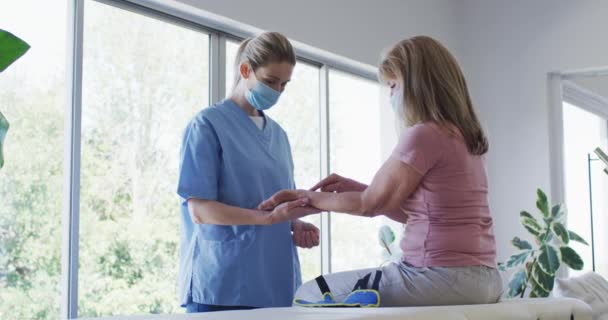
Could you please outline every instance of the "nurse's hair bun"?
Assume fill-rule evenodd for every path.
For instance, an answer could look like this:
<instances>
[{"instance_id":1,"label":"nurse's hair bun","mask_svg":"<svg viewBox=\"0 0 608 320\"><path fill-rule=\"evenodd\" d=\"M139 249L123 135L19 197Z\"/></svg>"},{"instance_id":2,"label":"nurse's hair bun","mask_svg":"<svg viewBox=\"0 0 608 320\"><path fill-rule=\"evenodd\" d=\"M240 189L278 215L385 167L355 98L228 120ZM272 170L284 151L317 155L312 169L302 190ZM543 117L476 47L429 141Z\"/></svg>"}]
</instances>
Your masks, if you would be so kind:
<instances>
[{"instance_id":1,"label":"nurse's hair bun","mask_svg":"<svg viewBox=\"0 0 608 320\"><path fill-rule=\"evenodd\" d=\"M255 37L246 39L240 44L236 55L233 91L240 81L240 64L244 62L248 62L254 71L258 68L266 65L270 63L280 63L285 62L296 65L296 57L294 49L288 39L283 35L277 32L265 32Z\"/></svg>"}]
</instances>

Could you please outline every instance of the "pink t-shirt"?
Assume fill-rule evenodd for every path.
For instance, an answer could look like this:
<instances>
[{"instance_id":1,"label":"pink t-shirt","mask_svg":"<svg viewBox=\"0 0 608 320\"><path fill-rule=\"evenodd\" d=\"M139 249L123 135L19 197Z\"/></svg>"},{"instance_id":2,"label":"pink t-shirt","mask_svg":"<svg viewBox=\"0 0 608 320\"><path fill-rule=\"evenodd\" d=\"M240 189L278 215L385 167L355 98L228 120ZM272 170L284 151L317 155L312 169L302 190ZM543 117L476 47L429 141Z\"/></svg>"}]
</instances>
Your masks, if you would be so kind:
<instances>
[{"instance_id":1,"label":"pink t-shirt","mask_svg":"<svg viewBox=\"0 0 608 320\"><path fill-rule=\"evenodd\" d=\"M441 267L482 265L496 268L496 250L492 219L488 203L488 186L485 168L484 157L470 154L465 144L460 137L456 137L442 130L435 123L421 123L404 130L398 144L393 153L394 157L411 166L423 176L420 185L401 205L409 216L404 236L400 243L404 254L403 261L417 267Z\"/></svg>"}]
</instances>

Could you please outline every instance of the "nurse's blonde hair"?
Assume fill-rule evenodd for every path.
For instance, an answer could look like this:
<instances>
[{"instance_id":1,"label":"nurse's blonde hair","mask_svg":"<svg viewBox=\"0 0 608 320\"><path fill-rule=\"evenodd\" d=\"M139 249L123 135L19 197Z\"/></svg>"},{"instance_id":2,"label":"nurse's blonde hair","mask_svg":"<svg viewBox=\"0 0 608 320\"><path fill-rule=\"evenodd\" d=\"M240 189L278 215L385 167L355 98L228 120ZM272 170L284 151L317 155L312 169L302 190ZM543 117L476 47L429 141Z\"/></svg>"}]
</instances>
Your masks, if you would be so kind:
<instances>
[{"instance_id":1,"label":"nurse's blonde hair","mask_svg":"<svg viewBox=\"0 0 608 320\"><path fill-rule=\"evenodd\" d=\"M283 35L277 32L265 32L255 37L246 39L239 46L234 64L234 75L233 90L237 87L241 78L240 71L240 65L244 62L248 62L254 72L258 68L273 63L280 63L285 62L296 65L296 57L294 49L288 39Z\"/></svg>"},{"instance_id":2,"label":"nurse's blonde hair","mask_svg":"<svg viewBox=\"0 0 608 320\"><path fill-rule=\"evenodd\" d=\"M401 119L408 126L423 122L434 122L446 128L457 128L463 138L470 153L476 155L485 154L488 150L489 144L474 109L463 74L456 60L450 52L435 39L425 36L418 36L398 42L386 52L379 66L379 77L381 81L394 79L402 84L404 100L402 106L404 110L405 119Z\"/></svg>"}]
</instances>

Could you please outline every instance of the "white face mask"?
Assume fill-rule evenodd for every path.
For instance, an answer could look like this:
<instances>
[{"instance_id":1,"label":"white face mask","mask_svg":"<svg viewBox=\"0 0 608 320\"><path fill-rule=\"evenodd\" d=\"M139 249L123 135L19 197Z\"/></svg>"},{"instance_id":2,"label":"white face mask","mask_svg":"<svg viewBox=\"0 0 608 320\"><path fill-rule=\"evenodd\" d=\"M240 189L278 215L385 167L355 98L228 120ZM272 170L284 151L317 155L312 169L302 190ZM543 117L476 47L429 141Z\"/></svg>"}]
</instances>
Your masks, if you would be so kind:
<instances>
[{"instance_id":1,"label":"white face mask","mask_svg":"<svg viewBox=\"0 0 608 320\"><path fill-rule=\"evenodd\" d=\"M405 104L403 94L403 89L397 88L394 93L390 98L391 105L395 116L395 128L398 138L406 127L405 122L405 115L404 111Z\"/></svg>"},{"instance_id":2,"label":"white face mask","mask_svg":"<svg viewBox=\"0 0 608 320\"><path fill-rule=\"evenodd\" d=\"M405 121L404 107L404 103L403 90L399 88L398 88L394 94L390 97L392 107L395 114L397 118L401 121Z\"/></svg>"}]
</instances>

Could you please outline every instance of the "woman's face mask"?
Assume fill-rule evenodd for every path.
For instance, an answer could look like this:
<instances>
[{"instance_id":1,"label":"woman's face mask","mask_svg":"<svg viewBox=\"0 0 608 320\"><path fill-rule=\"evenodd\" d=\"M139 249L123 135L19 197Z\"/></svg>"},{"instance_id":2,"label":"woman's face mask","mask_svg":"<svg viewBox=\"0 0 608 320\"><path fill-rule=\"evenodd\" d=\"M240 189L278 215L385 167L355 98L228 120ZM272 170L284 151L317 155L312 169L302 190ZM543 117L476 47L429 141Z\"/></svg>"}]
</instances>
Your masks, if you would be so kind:
<instances>
[{"instance_id":1,"label":"woman's face mask","mask_svg":"<svg viewBox=\"0 0 608 320\"><path fill-rule=\"evenodd\" d=\"M404 103L403 86L396 81L389 81L388 86L389 84L391 96L390 97L391 105L396 116L400 121L405 121L404 107Z\"/></svg>"},{"instance_id":2,"label":"woman's face mask","mask_svg":"<svg viewBox=\"0 0 608 320\"><path fill-rule=\"evenodd\" d=\"M391 96L391 103L393 110L395 114L399 119L404 120L404 101L402 89L397 92L395 93Z\"/></svg>"},{"instance_id":3,"label":"woman's face mask","mask_svg":"<svg viewBox=\"0 0 608 320\"><path fill-rule=\"evenodd\" d=\"M403 86L399 82L395 80L387 81L390 91L390 101L395 117L395 128L397 136L400 136L403 131L406 127L405 118L405 106Z\"/></svg>"}]
</instances>

